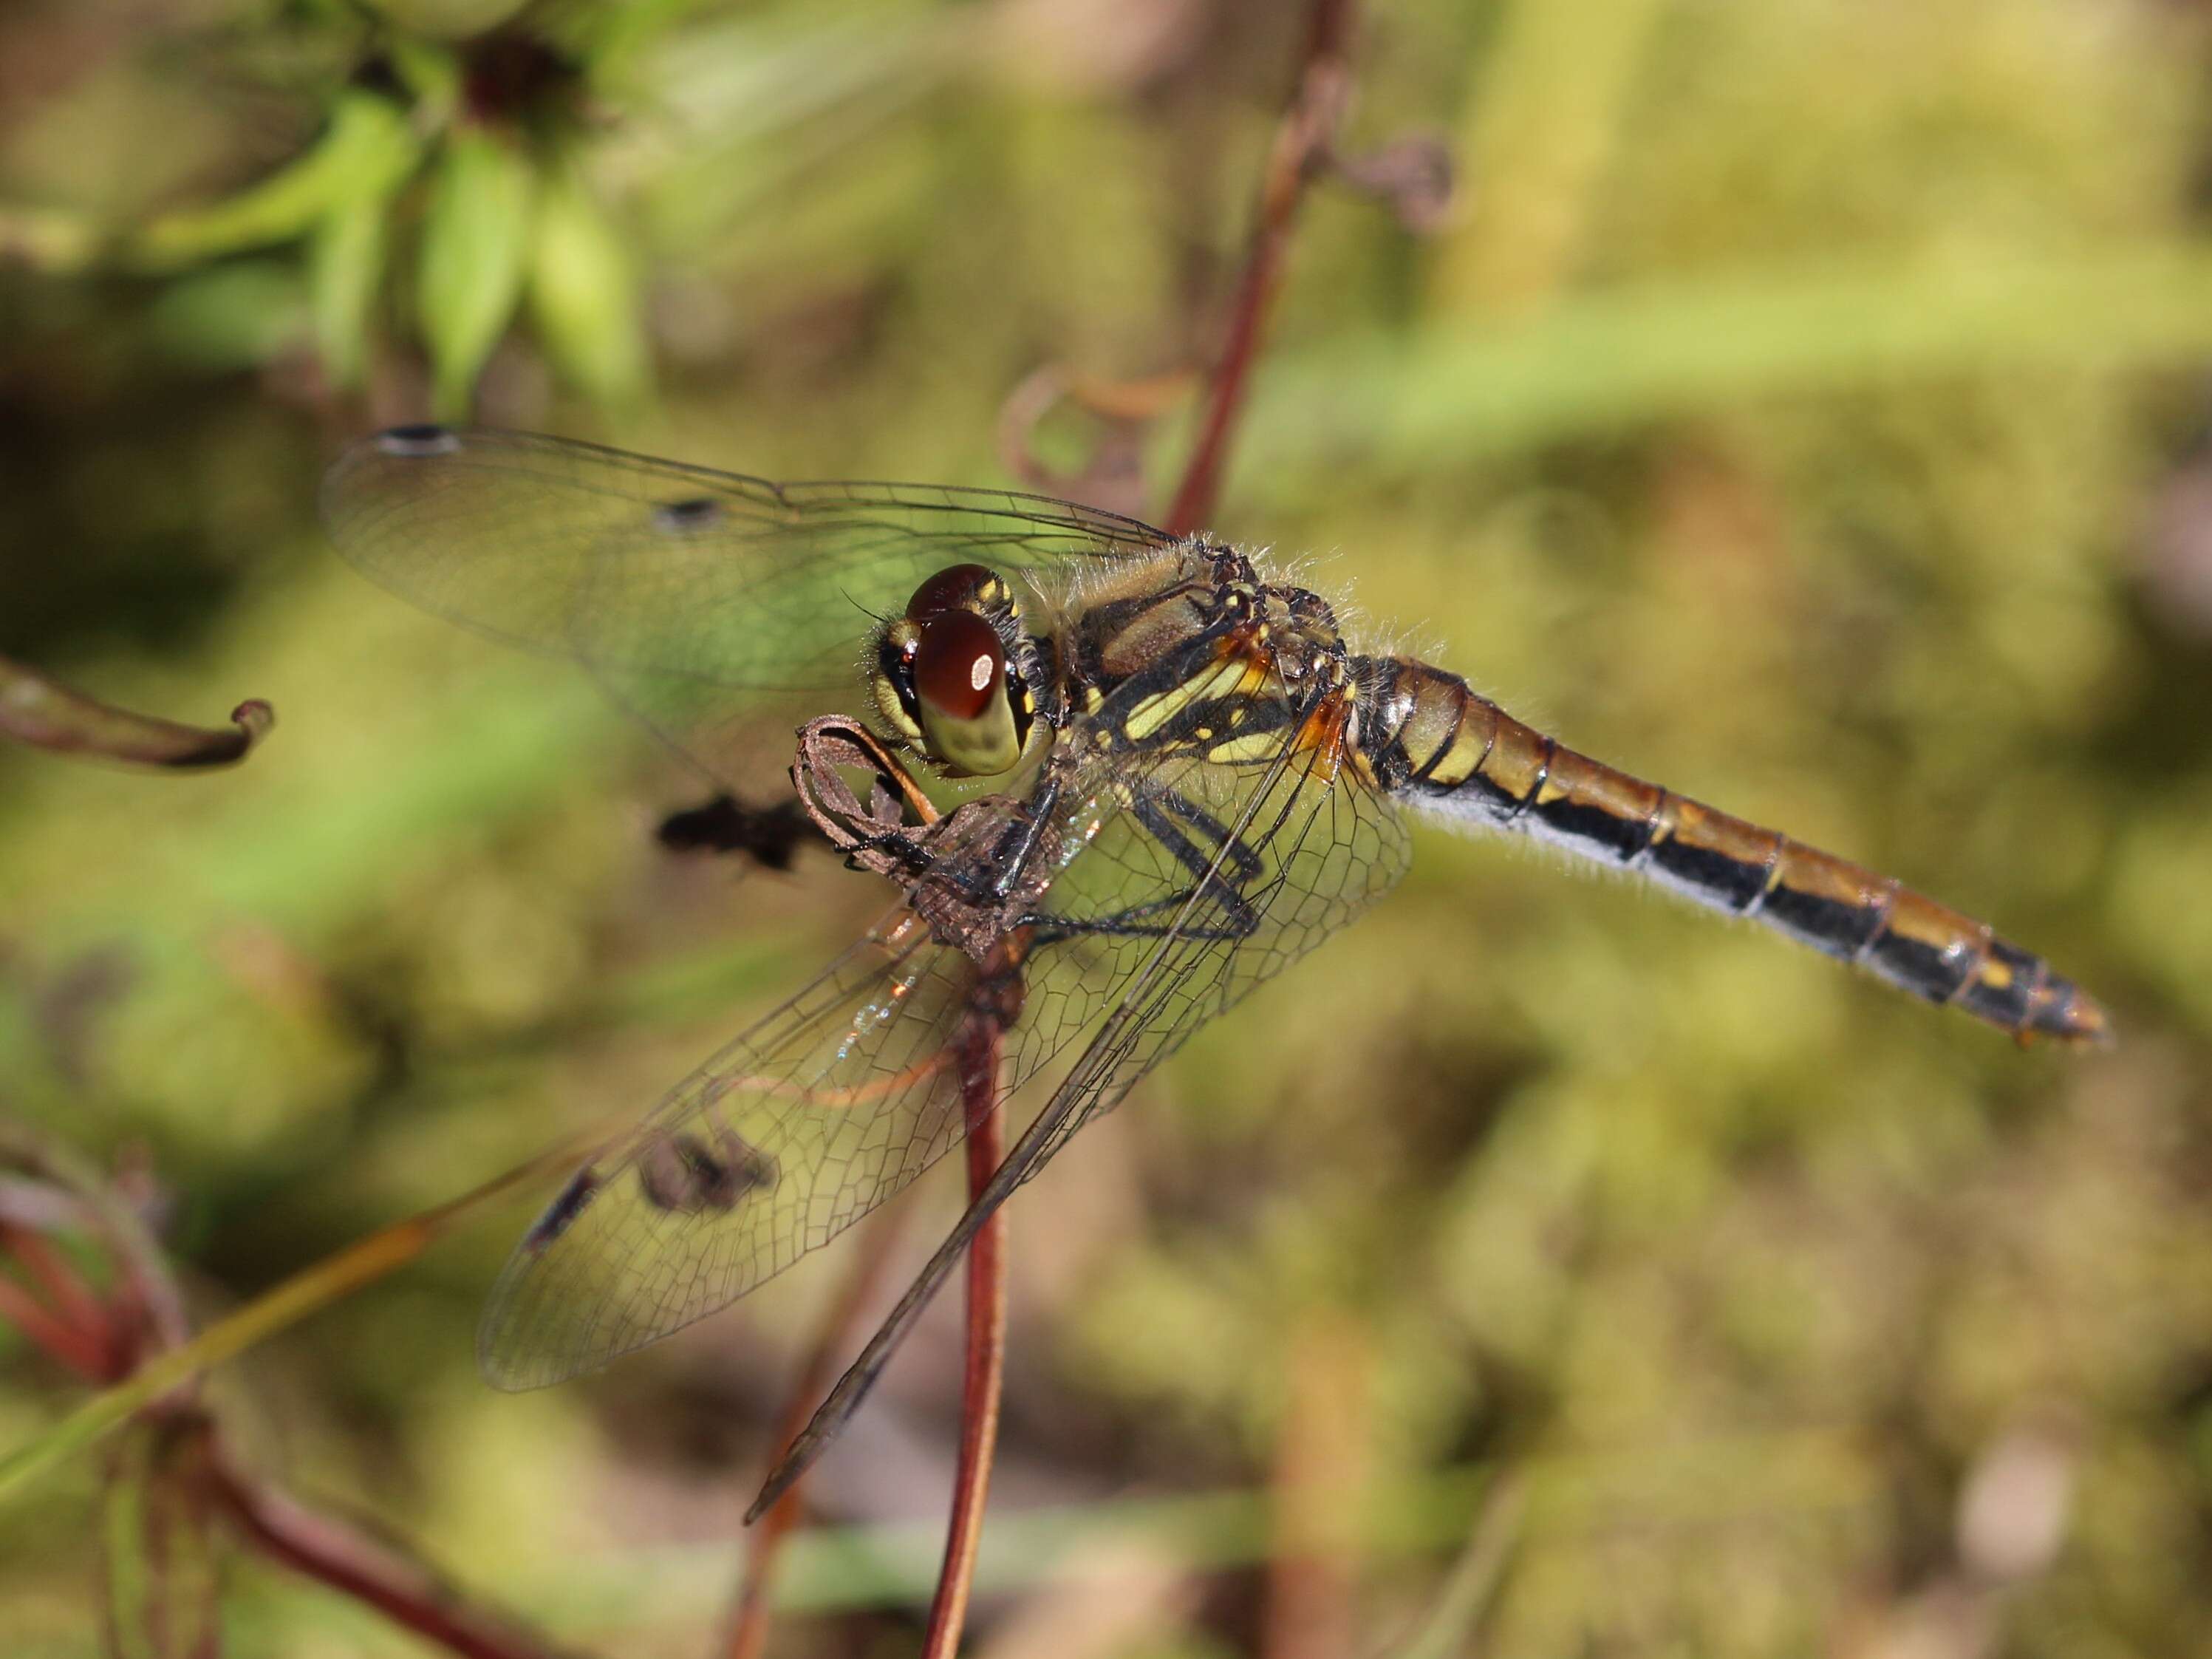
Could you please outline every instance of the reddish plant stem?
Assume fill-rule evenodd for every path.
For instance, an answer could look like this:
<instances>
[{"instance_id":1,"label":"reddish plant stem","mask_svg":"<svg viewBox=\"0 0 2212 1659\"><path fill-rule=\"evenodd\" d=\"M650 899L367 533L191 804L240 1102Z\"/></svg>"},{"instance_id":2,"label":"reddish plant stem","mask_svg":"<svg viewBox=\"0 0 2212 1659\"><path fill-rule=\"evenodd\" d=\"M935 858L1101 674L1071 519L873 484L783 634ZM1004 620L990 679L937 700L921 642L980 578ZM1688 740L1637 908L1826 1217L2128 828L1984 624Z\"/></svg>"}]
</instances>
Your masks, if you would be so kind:
<instances>
[{"instance_id":1,"label":"reddish plant stem","mask_svg":"<svg viewBox=\"0 0 2212 1659\"><path fill-rule=\"evenodd\" d=\"M964 1624L995 1448L1003 1382L1007 1308L1005 1252L1006 1221L1003 1207L982 1226L968 1249L966 1287L966 1339L960 1443L953 1503L945 1553L925 1639L924 1659L954 1659ZM980 1194L1004 1156L997 1086L1004 1028L994 1021L979 1021L963 1042L960 1077L967 1124L966 1164L971 1200Z\"/></svg>"},{"instance_id":2,"label":"reddish plant stem","mask_svg":"<svg viewBox=\"0 0 2212 1659\"><path fill-rule=\"evenodd\" d=\"M1229 331L1212 378L1200 438L1161 527L1182 537L1203 529L1215 508L1228 448L1280 283L1297 211L1307 186L1329 156L1351 85L1348 50L1352 27L1352 0L1315 0L1296 86L1274 137L1261 182L1256 218L1230 312Z\"/></svg>"},{"instance_id":3,"label":"reddish plant stem","mask_svg":"<svg viewBox=\"0 0 2212 1659\"><path fill-rule=\"evenodd\" d=\"M1288 1358L1289 1398L1276 1459L1275 1537L1267 1581L1267 1605L1261 1651L1269 1659L1324 1659L1354 1651L1357 1528L1364 1462L1364 1431L1367 1420L1364 1334L1348 1317L1316 1310L1294 1332Z\"/></svg>"},{"instance_id":4,"label":"reddish plant stem","mask_svg":"<svg viewBox=\"0 0 2212 1659\"><path fill-rule=\"evenodd\" d=\"M194 1375L184 1370L166 1392L136 1407L136 1420L167 1419L200 1450L190 1482L191 1493L251 1548L372 1607L404 1627L468 1659L562 1659L566 1653L511 1620L471 1601L399 1544L300 1503L280 1489L252 1480L230 1459L218 1423L187 1400ZM0 1152L73 1195L116 1262L115 1289L105 1302L52 1240L30 1225L0 1220L0 1244L69 1318L56 1313L17 1280L0 1273L0 1318L16 1323L35 1341L94 1380L112 1382L171 1358L167 1350L190 1334L182 1302L156 1248L129 1218L125 1207L33 1140L0 1132ZM458 1198L380 1231L319 1267L306 1270L271 1294L315 1306L331 1281L353 1288L416 1255L445 1228L487 1197L575 1154L574 1139Z\"/></svg>"},{"instance_id":5,"label":"reddish plant stem","mask_svg":"<svg viewBox=\"0 0 2212 1659\"><path fill-rule=\"evenodd\" d=\"M804 1431L817 1401L835 1379L836 1358L866 1306L877 1296L908 1210L902 1205L879 1212L860 1243L858 1258L824 1320L775 1426L771 1443L779 1448L789 1445ZM800 1486L793 1486L764 1515L749 1537L743 1587L732 1615L725 1650L727 1659L757 1659L768 1636L774 1568L783 1541L797 1524L801 1510Z\"/></svg>"},{"instance_id":6,"label":"reddish plant stem","mask_svg":"<svg viewBox=\"0 0 2212 1659\"><path fill-rule=\"evenodd\" d=\"M422 1564L391 1545L331 1516L310 1510L277 1490L250 1481L228 1462L217 1443L210 1458L210 1488L216 1508L258 1552L380 1612L395 1623L466 1659L559 1659L567 1653L499 1615L473 1605Z\"/></svg>"},{"instance_id":7,"label":"reddish plant stem","mask_svg":"<svg viewBox=\"0 0 2212 1659\"><path fill-rule=\"evenodd\" d=\"M78 1329L90 1333L106 1333L110 1324L109 1311L64 1254L37 1230L0 1223L0 1245L15 1255L62 1318Z\"/></svg>"},{"instance_id":8,"label":"reddish plant stem","mask_svg":"<svg viewBox=\"0 0 2212 1659\"><path fill-rule=\"evenodd\" d=\"M199 769L228 765L244 757L274 726L274 710L264 701L252 698L234 708L228 730L196 727L106 705L4 658L0 658L0 735L58 753L85 753L118 761L180 769Z\"/></svg>"},{"instance_id":9,"label":"reddish plant stem","mask_svg":"<svg viewBox=\"0 0 2212 1659\"><path fill-rule=\"evenodd\" d=\"M109 1346L103 1332L89 1331L64 1320L15 1280L0 1273L0 1322L14 1326L26 1340L88 1382L105 1381L110 1370Z\"/></svg>"},{"instance_id":10,"label":"reddish plant stem","mask_svg":"<svg viewBox=\"0 0 2212 1659\"><path fill-rule=\"evenodd\" d=\"M1297 210L1309 183L1329 156L1351 83L1347 52L1353 12L1352 0L1315 0L1293 97L1276 134L1261 184L1257 219L1231 307L1228 334L1211 383L1200 435L1163 526L1177 536L1195 532L1213 510L1228 449L1283 271ZM994 1452L1003 1382L1006 1315L1004 1210L987 1221L969 1248L965 1345L961 1443L945 1551L925 1638L924 1659L953 1659L963 1629ZM967 1122L966 1160L971 1198L980 1194L1004 1156L996 1086L1005 1025L978 1020L963 1047L962 1085ZM767 1516L728 1650L733 1659L752 1659L765 1632L765 1566L789 1520L793 1494L787 1492ZM804 1427L793 1418L784 1440Z\"/></svg>"}]
</instances>

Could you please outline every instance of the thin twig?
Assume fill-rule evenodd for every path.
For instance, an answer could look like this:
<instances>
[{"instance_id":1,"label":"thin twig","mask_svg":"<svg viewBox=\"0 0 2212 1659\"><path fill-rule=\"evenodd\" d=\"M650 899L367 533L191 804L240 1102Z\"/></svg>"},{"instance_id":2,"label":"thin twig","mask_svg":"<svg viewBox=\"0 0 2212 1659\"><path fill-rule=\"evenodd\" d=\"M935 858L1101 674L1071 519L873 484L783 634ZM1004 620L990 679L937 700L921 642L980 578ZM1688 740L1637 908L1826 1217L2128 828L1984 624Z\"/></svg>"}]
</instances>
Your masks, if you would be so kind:
<instances>
[{"instance_id":1,"label":"thin twig","mask_svg":"<svg viewBox=\"0 0 2212 1659\"><path fill-rule=\"evenodd\" d=\"M775 1427L771 1443L781 1449L803 1431L816 1401L834 1379L836 1356L865 1308L877 1295L909 1209L904 1205L881 1211L865 1230L853 1267L827 1313ZM799 1518L800 1489L795 1486L780 1497L749 1535L743 1586L732 1613L725 1650L727 1659L757 1659L767 1638L775 1566L783 1542Z\"/></svg>"},{"instance_id":2,"label":"thin twig","mask_svg":"<svg viewBox=\"0 0 2212 1659\"><path fill-rule=\"evenodd\" d=\"M1216 505L1229 445L1280 282L1297 212L1307 186L1329 156L1351 85L1348 52L1353 19L1352 0L1315 0L1297 85L1275 135L1262 179L1255 224L1231 310L1227 337L1214 370L1199 441L1162 526L1173 535L1186 536L1205 527Z\"/></svg>"},{"instance_id":3,"label":"thin twig","mask_svg":"<svg viewBox=\"0 0 2212 1659\"><path fill-rule=\"evenodd\" d=\"M1226 454L1283 267L1297 207L1310 179L1329 155L1350 83L1347 55L1352 0L1316 0L1297 86L1275 138L1260 194L1258 219L1231 309L1228 338L1213 376L1201 434L1164 524L1173 534L1189 534L1212 510ZM995 1445L1003 1379L1006 1315L1004 1212L1001 1209L985 1219L969 1243L967 1263L967 1333L960 1447L952 1514L925 1643L925 1659L953 1659L964 1623ZM967 1115L966 1159L971 1203L981 1198L1003 1155L996 1086L1005 1026L980 1018L973 1024L962 1055L963 1106ZM803 1430L779 1469L805 1465ZM777 1492L778 1474L772 1474L766 1492ZM787 1490L772 1501L779 1510L790 1496ZM734 1644L750 1626L741 1623Z\"/></svg>"},{"instance_id":4,"label":"thin twig","mask_svg":"<svg viewBox=\"0 0 2212 1659\"><path fill-rule=\"evenodd\" d=\"M252 698L234 708L229 728L212 729L196 727L109 706L7 659L0 659L0 734L52 751L88 754L113 760L175 769L199 769L229 765L240 759L274 726L275 714L268 702Z\"/></svg>"},{"instance_id":5,"label":"thin twig","mask_svg":"<svg viewBox=\"0 0 2212 1659\"><path fill-rule=\"evenodd\" d=\"M199 1370L408 1259L493 1194L574 1153L574 1143L380 1233L300 1275L192 1340L167 1264L133 1216L71 1155L28 1131L0 1131L0 1158L27 1170L86 1218L114 1260L114 1287L105 1301L47 1237L21 1223L0 1219L0 1242L61 1312L50 1309L27 1287L0 1273L0 1316L93 1380L116 1383L77 1415L97 1425L122 1421L152 1424L200 1453L189 1487L233 1526L242 1542L470 1659L556 1659L562 1650L461 1595L401 1546L299 1503L283 1491L245 1475L226 1450L219 1422L184 1396ZM84 1444L97 1429L64 1441Z\"/></svg>"},{"instance_id":6,"label":"thin twig","mask_svg":"<svg viewBox=\"0 0 2212 1659\"><path fill-rule=\"evenodd\" d=\"M1270 1659L1331 1659L1352 1651L1359 1548L1358 1522L1365 1498L1367 1409L1364 1334L1346 1316L1316 1310L1292 1336L1288 1366L1289 1395L1276 1459L1274 1541L1267 1578L1261 1650Z\"/></svg>"},{"instance_id":7,"label":"thin twig","mask_svg":"<svg viewBox=\"0 0 2212 1659\"><path fill-rule=\"evenodd\" d=\"M1430 1610L1413 1635L1393 1652L1393 1659L1468 1659L1478 1650L1474 1632L1519 1542L1528 1509L1528 1480L1524 1471L1510 1468L1495 1480L1468 1534L1468 1541Z\"/></svg>"},{"instance_id":8,"label":"thin twig","mask_svg":"<svg viewBox=\"0 0 2212 1659\"><path fill-rule=\"evenodd\" d=\"M513 1188L566 1164L605 1138L617 1121L611 1119L562 1141L459 1196L381 1229L287 1279L245 1305L201 1329L190 1341L146 1358L129 1376L85 1401L29 1443L0 1454L0 1500L124 1425L163 1395L188 1382L209 1369L418 1258L429 1245Z\"/></svg>"},{"instance_id":9,"label":"thin twig","mask_svg":"<svg viewBox=\"0 0 2212 1659\"><path fill-rule=\"evenodd\" d=\"M1178 370L1137 380L1113 381L1080 374L1060 363L1047 362L1020 382L1001 404L996 444L1002 466L1021 480L1024 488L1139 517L1150 510L1143 475L1142 434L1146 428L1202 388L1200 376L1191 370ZM1077 411L1096 429L1085 465L1072 471L1055 469L1037 451L1037 432L1048 416L1063 409Z\"/></svg>"},{"instance_id":10,"label":"thin twig","mask_svg":"<svg viewBox=\"0 0 2212 1659\"><path fill-rule=\"evenodd\" d=\"M220 1510L259 1552L380 1611L394 1622L468 1659L555 1659L566 1652L504 1617L473 1604L432 1570L397 1547L243 1475L223 1453L218 1440L211 1449L210 1486Z\"/></svg>"},{"instance_id":11,"label":"thin twig","mask_svg":"<svg viewBox=\"0 0 2212 1659\"><path fill-rule=\"evenodd\" d=\"M939 1580L932 1605L924 1650L925 1659L954 1659L964 1624L995 1447L1003 1382L1006 1322L1006 1221L1003 1207L987 1220L969 1247L967 1262L966 1348L962 1406L962 1428L954 1498ZM999 1165L1003 1150L997 1088L1004 1028L994 1021L979 1020L963 1043L961 1070L963 1107L967 1120L966 1164L971 1201L980 1197Z\"/></svg>"},{"instance_id":12,"label":"thin twig","mask_svg":"<svg viewBox=\"0 0 2212 1659\"><path fill-rule=\"evenodd\" d=\"M179 1299L156 1245L94 1170L26 1126L10 1126L0 1133L0 1164L25 1172L3 1182L11 1211L0 1214L0 1256L12 1256L30 1282L27 1287L0 1273L0 1321L14 1323L33 1342L94 1384L112 1384L131 1374L150 1346L180 1340L186 1330ZM112 1269L112 1285L105 1296L94 1288L51 1235L80 1226L105 1250Z\"/></svg>"},{"instance_id":13,"label":"thin twig","mask_svg":"<svg viewBox=\"0 0 2212 1659\"><path fill-rule=\"evenodd\" d=\"M40 1302L29 1290L0 1273L0 1323L15 1328L27 1340L86 1380L96 1382L106 1379L109 1370L108 1346L102 1333L85 1329L65 1319Z\"/></svg>"},{"instance_id":14,"label":"thin twig","mask_svg":"<svg viewBox=\"0 0 2212 1659\"><path fill-rule=\"evenodd\" d=\"M66 1257L37 1231L0 1222L0 1244L14 1255L63 1318L83 1331L104 1331L108 1324L108 1310Z\"/></svg>"}]
</instances>

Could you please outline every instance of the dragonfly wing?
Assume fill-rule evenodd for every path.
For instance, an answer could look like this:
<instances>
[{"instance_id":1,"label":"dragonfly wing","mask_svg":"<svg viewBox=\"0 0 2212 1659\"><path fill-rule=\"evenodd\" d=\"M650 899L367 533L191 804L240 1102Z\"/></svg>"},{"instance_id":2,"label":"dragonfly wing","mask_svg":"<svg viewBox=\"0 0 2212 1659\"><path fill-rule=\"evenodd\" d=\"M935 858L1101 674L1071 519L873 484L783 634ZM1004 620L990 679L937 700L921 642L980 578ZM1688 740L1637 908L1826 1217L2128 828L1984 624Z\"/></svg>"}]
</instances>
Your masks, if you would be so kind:
<instances>
[{"instance_id":1,"label":"dragonfly wing","mask_svg":"<svg viewBox=\"0 0 2212 1659\"><path fill-rule=\"evenodd\" d=\"M581 1167L520 1243L495 1286L481 1328L478 1355L488 1379L507 1389L548 1385L599 1365L721 1308L833 1237L905 1186L958 1139L963 1127L951 1044L975 981L966 957L931 940L927 927L902 907L798 994L733 1041L678 1087L639 1125Z\"/></svg>"},{"instance_id":2,"label":"dragonfly wing","mask_svg":"<svg viewBox=\"0 0 2212 1659\"><path fill-rule=\"evenodd\" d=\"M480 1366L495 1385L516 1389L548 1385L598 1366L722 1308L832 1237L907 1185L964 1135L957 1045L979 983L975 963L903 904L806 988L714 1054L630 1131L580 1167L517 1247L493 1291L479 1335ZM1001 1059L1001 1091L1010 1095L1071 1047L1101 1017L1115 960L1049 961L1044 994L1030 998ZM1121 799L1110 792L1088 796L1071 828L1114 846ZM1012 796L995 803L1008 817L1028 809ZM987 888L991 872L978 867L965 877Z\"/></svg>"},{"instance_id":3,"label":"dragonfly wing","mask_svg":"<svg viewBox=\"0 0 2212 1659\"><path fill-rule=\"evenodd\" d=\"M780 483L554 438L480 428L402 428L356 442L331 466L322 489L322 517L340 552L367 575L427 610L514 643L580 662L622 706L720 773L722 750L712 734L775 692L854 698L862 646L876 618L899 612L921 580L951 562L985 561L1044 601L1077 571L1171 546L1164 533L1120 515L1019 493L888 483Z\"/></svg>"},{"instance_id":4,"label":"dragonfly wing","mask_svg":"<svg viewBox=\"0 0 2212 1659\"><path fill-rule=\"evenodd\" d=\"M1300 747L1296 736L1305 715L1279 689L1252 698L1263 724L1272 701L1286 735L1277 748L1229 763L1209 758L1195 745L1123 748L1097 742L1094 733L1121 716L1113 702L1074 726L1069 740L1097 754L1076 774L1063 838L1084 843L1039 905L1024 1020L1009 1039L1015 1085L1038 1070L1030 1055L1050 1034L1083 1031L1093 1039L1059 1090L1085 1096L1047 1151L1117 1103L1133 1083L1194 1032L1343 927L1396 884L1409 864L1410 841L1401 809L1324 750Z\"/></svg>"},{"instance_id":5,"label":"dragonfly wing","mask_svg":"<svg viewBox=\"0 0 2212 1659\"><path fill-rule=\"evenodd\" d=\"M1121 805L1052 889L1039 933L1061 940L1035 960L1022 1024L1008 1039L1018 1057L1054 1024L1092 1036L1007 1156L769 1476L749 1516L758 1516L811 1466L860 1404L899 1343L989 1217L1084 1125L1115 1106L1142 1076L1200 1027L1337 931L1395 884L1409 862L1409 838L1400 811L1339 755L1301 743L1306 710L1282 708L1284 742L1271 753L1226 765L1183 747L1131 769L1127 752L1100 759L1073 795L1078 801L1118 798ZM1093 720L1110 724L1117 716L1110 705Z\"/></svg>"},{"instance_id":6,"label":"dragonfly wing","mask_svg":"<svg viewBox=\"0 0 2212 1659\"><path fill-rule=\"evenodd\" d=\"M904 907L811 985L702 1066L633 1132L581 1169L522 1242L495 1291L480 1346L486 1375L511 1389L549 1383L595 1366L725 1305L868 1212L956 1144L966 1129L957 1070L962 1027L976 1002L975 966ZM1287 735L1272 755L1227 765L1189 746L1117 743L1127 714L1113 699L1066 734L1072 762L1051 805L995 797L1001 813L1051 812L1042 844L1065 851L1058 872L1025 923L1032 938L1019 1009L1001 1043L1000 1099L1045 1094L1048 1135L1015 1183L1206 1020L1319 942L1395 882L1405 862L1405 830L1391 803ZM987 892L998 872L984 864L1003 837L976 834L936 872L951 889ZM1261 723L1294 734L1304 716L1279 690Z\"/></svg>"}]
</instances>

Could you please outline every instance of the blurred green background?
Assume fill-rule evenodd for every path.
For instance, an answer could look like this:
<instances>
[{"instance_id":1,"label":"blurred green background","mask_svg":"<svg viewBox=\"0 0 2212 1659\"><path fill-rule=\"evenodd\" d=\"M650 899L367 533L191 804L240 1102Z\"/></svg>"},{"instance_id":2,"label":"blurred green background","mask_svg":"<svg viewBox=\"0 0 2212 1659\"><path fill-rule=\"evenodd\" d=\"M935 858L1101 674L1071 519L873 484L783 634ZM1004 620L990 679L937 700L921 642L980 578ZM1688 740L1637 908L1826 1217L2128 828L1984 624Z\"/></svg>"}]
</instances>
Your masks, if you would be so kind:
<instances>
[{"instance_id":1,"label":"blurred green background","mask_svg":"<svg viewBox=\"0 0 2212 1659\"><path fill-rule=\"evenodd\" d=\"M1770 938L1511 847L1425 834L1400 894L1189 1047L1015 1203L1012 1370L975 1640L989 1654L2172 1655L2212 1639L2212 462L2203 449L2212 342L2212 15L2179 0L1419 0L1364 15L1346 149L1438 134L1461 177L1454 209L1425 234L1326 184L1310 202L1216 529L1316 560L1315 582L1569 743L1903 878L2045 952L2112 1003L2123 1042L2091 1057L2015 1046ZM1191 0L627 6L27 0L0 15L0 651L113 701L205 722L252 694L283 723L234 772L155 777L0 749L0 1112L135 1170L200 1313L221 1311L367 1231L485 1178L611 1103L644 1103L848 939L882 894L820 859L787 876L666 855L650 831L698 789L568 673L411 612L341 566L313 525L316 477L342 437L434 406L768 474L1005 482L1004 405L1041 365L1124 380L1206 360L1304 27L1298 7ZM631 1655L699 1653L720 1613L775 1406L845 1255L829 1250L732 1311L585 1382L510 1398L477 1380L471 1326L526 1203L222 1373L227 1430L295 1492L371 1515L568 1642ZM775 1652L911 1652L951 1472L959 1328L947 1297L820 1474ZM0 1644L16 1655L96 1652L97 1459L0 1509ZM289 1656L422 1652L357 1607L234 1552L223 1589L230 1651ZM0 1331L0 1448L25 1443L82 1396L65 1374ZM911 1267L959 1194L945 1170L921 1184L896 1266ZM1188 438L1176 418L1148 435L1139 507L1160 510ZM1072 471L1094 434L1056 416L1037 441Z\"/></svg>"}]
</instances>

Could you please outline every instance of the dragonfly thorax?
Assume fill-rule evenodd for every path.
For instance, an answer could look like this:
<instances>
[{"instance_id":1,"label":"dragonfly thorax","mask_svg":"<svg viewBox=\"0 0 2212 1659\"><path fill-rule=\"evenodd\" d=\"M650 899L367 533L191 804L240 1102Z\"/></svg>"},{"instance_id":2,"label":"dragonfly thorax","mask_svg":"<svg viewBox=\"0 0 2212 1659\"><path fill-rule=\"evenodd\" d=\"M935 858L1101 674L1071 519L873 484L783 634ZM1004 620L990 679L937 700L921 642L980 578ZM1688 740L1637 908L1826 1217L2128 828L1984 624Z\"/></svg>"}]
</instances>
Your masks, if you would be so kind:
<instances>
[{"instance_id":1,"label":"dragonfly thorax","mask_svg":"<svg viewBox=\"0 0 2212 1659\"><path fill-rule=\"evenodd\" d=\"M962 563L940 570L918 586L902 614L886 622L877 634L869 671L870 690L878 711L895 735L949 776L992 776L1012 770L1023 759L1036 718L1040 674L1036 648L1024 633L1019 606L1005 580L983 565Z\"/></svg>"}]
</instances>

